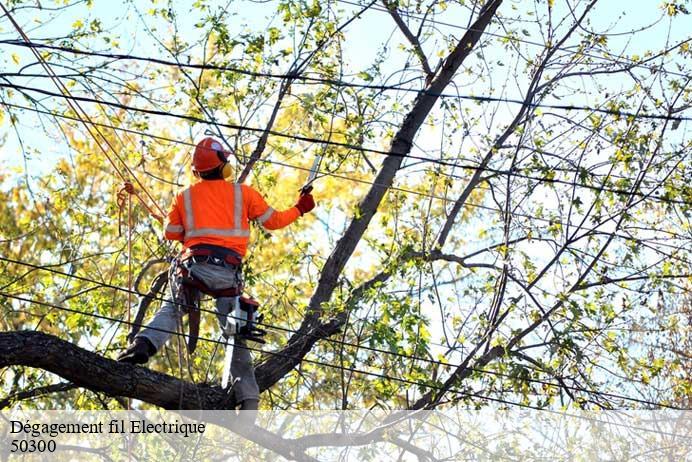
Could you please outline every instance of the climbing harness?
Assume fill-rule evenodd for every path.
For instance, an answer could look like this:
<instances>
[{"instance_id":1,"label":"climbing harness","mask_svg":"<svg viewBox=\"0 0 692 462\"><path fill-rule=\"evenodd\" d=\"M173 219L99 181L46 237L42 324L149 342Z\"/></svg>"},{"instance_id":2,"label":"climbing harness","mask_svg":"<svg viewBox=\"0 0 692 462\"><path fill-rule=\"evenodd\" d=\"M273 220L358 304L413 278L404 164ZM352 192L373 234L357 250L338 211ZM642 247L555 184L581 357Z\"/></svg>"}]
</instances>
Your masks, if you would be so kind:
<instances>
[{"instance_id":1,"label":"climbing harness","mask_svg":"<svg viewBox=\"0 0 692 462\"><path fill-rule=\"evenodd\" d=\"M228 389L234 382L231 376L231 366L236 340L250 340L265 344L263 337L267 332L257 327L262 320L262 315L258 313L259 305L253 298L243 296L242 263L241 257L231 250L215 246L200 245L186 249L171 261L167 277L171 300L178 304L183 312L188 315L188 338L187 349L189 353L194 352L199 338L200 316L200 294L206 294L216 299L222 297L230 299L230 306L222 326L222 332L226 342L222 383L222 388ZM133 339L139 331L149 305L143 296L128 338ZM152 283L152 288L161 288L165 283L159 275Z\"/></svg>"},{"instance_id":2,"label":"climbing harness","mask_svg":"<svg viewBox=\"0 0 692 462\"><path fill-rule=\"evenodd\" d=\"M230 305L222 330L226 341L222 379L222 389L230 391L234 382L231 372L232 360L237 339L251 340L264 343L262 337L266 332L258 328L256 323L261 321L258 311L259 305L255 300L241 295L243 289L241 257L234 252L220 247L211 249L203 245L185 250L174 264L175 268L175 280L171 285L177 285L183 294L182 299L186 302L184 306L189 315L189 351L193 352L197 341L199 330L199 293L202 292L215 298L224 297L230 298Z\"/></svg>"}]
</instances>

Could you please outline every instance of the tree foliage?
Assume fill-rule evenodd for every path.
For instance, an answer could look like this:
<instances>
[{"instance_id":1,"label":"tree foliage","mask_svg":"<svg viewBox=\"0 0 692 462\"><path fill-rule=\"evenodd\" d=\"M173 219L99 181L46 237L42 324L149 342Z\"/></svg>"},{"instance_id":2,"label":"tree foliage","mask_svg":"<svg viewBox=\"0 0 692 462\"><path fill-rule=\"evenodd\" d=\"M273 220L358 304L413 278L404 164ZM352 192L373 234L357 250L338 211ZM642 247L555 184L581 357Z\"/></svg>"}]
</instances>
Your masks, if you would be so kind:
<instances>
[{"instance_id":1,"label":"tree foliage","mask_svg":"<svg viewBox=\"0 0 692 462\"><path fill-rule=\"evenodd\" d=\"M122 182L101 150L109 144L132 171L142 198L165 209L176 190L191 181L188 155L196 139L208 132L223 138L236 152L236 176L258 188L278 210L292 206L316 155L323 156L315 192L319 207L290 228L270 234L255 227L245 275L250 293L262 302L269 342L255 355L266 408L424 408L452 402L481 406L493 400L537 407L650 407L656 403L689 408L690 384L690 217L692 201L689 125L690 89L689 1L662 2L643 12L605 20L615 7L603 1L390 1L361 3L281 0L270 3L130 1L107 7L91 1L57 2L50 8L19 0L7 4L40 53L83 108L102 137L93 138L8 21L2 17L0 92L6 158L0 178L0 285L2 330L41 330L109 357L125 345L127 327L91 315L127 319L128 305L128 285L127 208L116 201ZM221 356L216 343L203 341L181 369L174 339L150 366L194 383L218 383ZM135 270L176 253L144 206L133 197L133 262ZM43 395L20 406L94 408L121 405L100 391ZM16 366L1 371L6 395L60 381L41 369ZM213 315L203 315L202 337L218 337ZM144 292L164 264L154 264L136 287ZM46 302L75 311L37 305L11 296Z\"/></svg>"}]
</instances>

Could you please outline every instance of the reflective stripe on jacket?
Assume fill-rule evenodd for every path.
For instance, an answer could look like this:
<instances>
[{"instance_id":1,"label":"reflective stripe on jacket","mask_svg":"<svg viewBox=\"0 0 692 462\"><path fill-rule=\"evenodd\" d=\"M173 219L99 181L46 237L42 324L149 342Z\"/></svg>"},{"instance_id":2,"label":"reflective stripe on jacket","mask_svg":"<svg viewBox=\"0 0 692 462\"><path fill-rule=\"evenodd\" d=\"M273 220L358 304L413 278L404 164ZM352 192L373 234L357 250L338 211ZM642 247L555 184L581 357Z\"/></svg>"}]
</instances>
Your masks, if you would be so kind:
<instances>
[{"instance_id":1,"label":"reflective stripe on jacket","mask_svg":"<svg viewBox=\"0 0 692 462\"><path fill-rule=\"evenodd\" d=\"M255 220L268 230L283 228L292 223L300 216L300 212L296 207L283 211L276 211L269 207L261 195L253 188L243 184L229 183L224 180L202 180L177 194L168 214L165 229L165 237L170 240L182 241L185 248L199 244L211 244L231 249L244 256L246 252L250 234L249 220Z\"/></svg>"}]
</instances>

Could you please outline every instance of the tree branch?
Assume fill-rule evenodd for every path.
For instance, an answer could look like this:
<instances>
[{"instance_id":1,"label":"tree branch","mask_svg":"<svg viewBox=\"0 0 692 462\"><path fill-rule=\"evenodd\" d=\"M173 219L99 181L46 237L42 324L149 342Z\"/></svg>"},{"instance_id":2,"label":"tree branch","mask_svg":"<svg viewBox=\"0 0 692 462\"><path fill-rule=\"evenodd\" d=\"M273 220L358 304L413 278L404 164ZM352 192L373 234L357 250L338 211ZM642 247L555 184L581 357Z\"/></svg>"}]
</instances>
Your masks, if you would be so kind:
<instances>
[{"instance_id":1,"label":"tree branch","mask_svg":"<svg viewBox=\"0 0 692 462\"><path fill-rule=\"evenodd\" d=\"M395 176L404 160L410 151L415 136L441 94L466 58L472 51L492 19L503 0L493 0L485 5L473 26L465 34L443 64L438 75L431 83L427 91L418 95L392 142L387 156L371 188L359 205L359 213L351 222L324 265L318 285L311 299L304 319L296 334L292 336L281 354L269 359L257 369L257 377L261 391L269 388L283 377L300 362L319 338L323 338L331 334L322 330L323 326L319 320L323 312L322 305L330 299L337 285L339 276L368 227L384 196L392 184Z\"/></svg>"},{"instance_id":2,"label":"tree branch","mask_svg":"<svg viewBox=\"0 0 692 462\"><path fill-rule=\"evenodd\" d=\"M434 73L429 64L426 56L417 37L416 38L398 13L396 5L386 0L382 0L384 5L403 34L413 47L416 55L421 62L424 71L426 75L426 83L429 83L434 77Z\"/></svg>"},{"instance_id":3,"label":"tree branch","mask_svg":"<svg viewBox=\"0 0 692 462\"><path fill-rule=\"evenodd\" d=\"M167 409L195 410L199 409L218 410L234 409L235 403L220 387L203 384L194 384L141 367L114 361L100 356L54 336L37 331L0 332L0 367L23 366L39 368L56 374L70 381L66 386L87 388L92 391L105 393L112 396L126 396ZM229 412L229 419L221 423L215 422L249 440L280 454L290 460L316 461L307 455L291 440L287 440L271 432L253 425L249 425L241 419L233 419ZM183 393L182 408L179 404L181 387Z\"/></svg>"},{"instance_id":4,"label":"tree branch","mask_svg":"<svg viewBox=\"0 0 692 462\"><path fill-rule=\"evenodd\" d=\"M2 400L0 400L0 409L4 409L9 407L14 403L18 401L34 398L48 394L68 391L77 388L76 384L68 382L61 382L63 383L54 384L47 386L39 387L29 390L27 390L13 394Z\"/></svg>"},{"instance_id":5,"label":"tree branch","mask_svg":"<svg viewBox=\"0 0 692 462\"><path fill-rule=\"evenodd\" d=\"M183 409L230 409L236 404L219 387L202 384L191 384L171 376L140 367L118 362L95 354L54 336L37 331L13 331L0 333L0 367L16 366L16 365L40 368L58 375L68 380L76 387L82 387L113 396L124 396L140 400L167 409L179 409L181 387L183 392Z\"/></svg>"}]
</instances>

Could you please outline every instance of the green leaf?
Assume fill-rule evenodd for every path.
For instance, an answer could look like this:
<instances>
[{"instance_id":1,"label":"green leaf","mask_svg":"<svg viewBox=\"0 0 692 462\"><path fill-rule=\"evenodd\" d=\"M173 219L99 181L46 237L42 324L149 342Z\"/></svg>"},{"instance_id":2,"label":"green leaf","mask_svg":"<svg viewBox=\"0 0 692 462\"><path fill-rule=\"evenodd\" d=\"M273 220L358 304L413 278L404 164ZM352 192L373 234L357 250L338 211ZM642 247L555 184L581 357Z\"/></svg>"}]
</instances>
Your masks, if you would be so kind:
<instances>
[{"instance_id":1,"label":"green leaf","mask_svg":"<svg viewBox=\"0 0 692 462\"><path fill-rule=\"evenodd\" d=\"M362 71L358 73L357 76L363 80L368 81L372 81L373 79L373 78L369 73L365 71Z\"/></svg>"}]
</instances>

